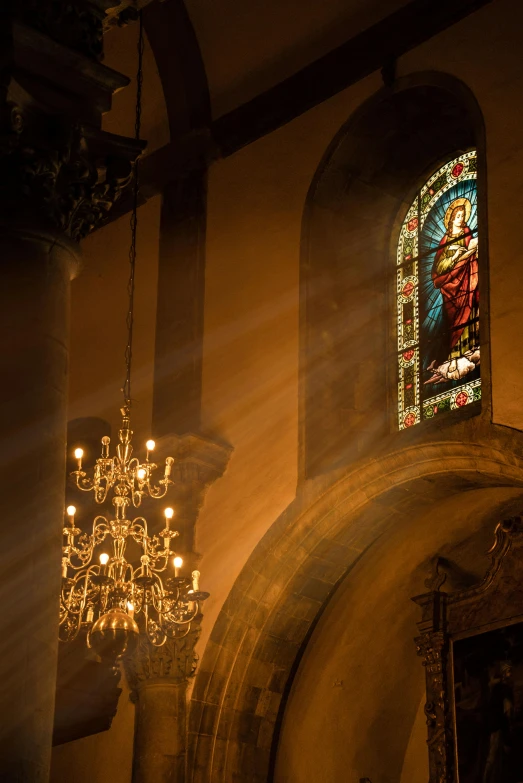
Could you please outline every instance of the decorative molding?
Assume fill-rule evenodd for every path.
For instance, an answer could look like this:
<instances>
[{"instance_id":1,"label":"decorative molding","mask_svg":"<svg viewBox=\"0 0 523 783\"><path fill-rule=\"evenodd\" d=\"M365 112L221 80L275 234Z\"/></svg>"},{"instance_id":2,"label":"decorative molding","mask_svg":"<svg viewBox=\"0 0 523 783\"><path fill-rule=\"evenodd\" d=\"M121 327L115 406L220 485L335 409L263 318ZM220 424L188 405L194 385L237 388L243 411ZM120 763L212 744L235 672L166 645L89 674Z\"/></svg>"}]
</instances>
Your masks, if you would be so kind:
<instances>
[{"instance_id":1,"label":"decorative molding","mask_svg":"<svg viewBox=\"0 0 523 783\"><path fill-rule=\"evenodd\" d=\"M447 683L446 679L448 648L448 640L442 632L428 632L415 639L417 653L422 659L426 674L427 699L424 708L428 734L430 781L436 783L445 783L448 779L449 761L452 757L452 739L447 729L448 716Z\"/></svg>"},{"instance_id":2,"label":"decorative molding","mask_svg":"<svg viewBox=\"0 0 523 783\"><path fill-rule=\"evenodd\" d=\"M180 436L170 436L159 440L157 446L159 453L168 453L175 457L172 474L173 486L170 490L171 501L175 511L175 526L180 532L180 552L184 552L185 566L189 574L198 561L199 557L194 550L195 528L208 488L225 473L233 449L230 445L218 442L194 433L187 433Z\"/></svg>"},{"instance_id":3,"label":"decorative molding","mask_svg":"<svg viewBox=\"0 0 523 783\"><path fill-rule=\"evenodd\" d=\"M429 769L429 783L452 783L455 779L455 753L454 690L451 676L450 653L453 640L470 636L523 621L523 518L515 517L499 523L495 529L494 543L490 550L491 564L482 581L474 586L450 593L441 592L442 576L439 572L440 562L436 560L434 576L425 582L434 588L430 592L411 599L422 609L422 620L417 624L421 633L415 640L417 652L422 659L426 674L426 698L425 711L428 735Z\"/></svg>"},{"instance_id":4,"label":"decorative molding","mask_svg":"<svg viewBox=\"0 0 523 783\"><path fill-rule=\"evenodd\" d=\"M147 5L152 0L49 0L45 3L40 0L15 0L13 16L29 26L40 31L56 42L96 60L103 60L103 35L113 26L126 24L137 19L139 10Z\"/></svg>"},{"instance_id":5,"label":"decorative molding","mask_svg":"<svg viewBox=\"0 0 523 783\"><path fill-rule=\"evenodd\" d=\"M162 647L154 647L144 635L140 636L137 648L123 659L124 669L131 692L131 700L136 702L139 690L144 684L159 681L168 681L174 684L181 684L194 677L198 661L198 654L194 651L200 635L202 615L199 615L191 624L189 633L178 639L168 639Z\"/></svg>"},{"instance_id":6,"label":"decorative molding","mask_svg":"<svg viewBox=\"0 0 523 783\"><path fill-rule=\"evenodd\" d=\"M0 112L0 197L5 219L13 212L36 211L53 226L75 241L80 241L105 220L112 207L132 180L134 162L145 145L80 124L71 124L69 118L55 115L39 115L23 110L11 102L6 102Z\"/></svg>"},{"instance_id":7,"label":"decorative molding","mask_svg":"<svg viewBox=\"0 0 523 783\"><path fill-rule=\"evenodd\" d=\"M103 59L103 38L105 14L109 7L117 4L117 0L113 0L94 2L87 0L53 0L49 2L41 2L41 0L17 0L15 13L16 17L28 25L38 30L58 42L95 59Z\"/></svg>"},{"instance_id":8,"label":"decorative molding","mask_svg":"<svg viewBox=\"0 0 523 783\"><path fill-rule=\"evenodd\" d=\"M145 143L101 131L101 115L110 110L113 93L128 84L129 79L95 61L94 55L101 29L98 24L108 8L115 5L114 0L55 0L45 3L35 0L21 0L12 4L2 17L3 29L6 36L4 60L0 72L0 218L5 225L20 224L60 233L77 242L103 223L121 193L131 182L134 162L145 147Z\"/></svg>"}]
</instances>

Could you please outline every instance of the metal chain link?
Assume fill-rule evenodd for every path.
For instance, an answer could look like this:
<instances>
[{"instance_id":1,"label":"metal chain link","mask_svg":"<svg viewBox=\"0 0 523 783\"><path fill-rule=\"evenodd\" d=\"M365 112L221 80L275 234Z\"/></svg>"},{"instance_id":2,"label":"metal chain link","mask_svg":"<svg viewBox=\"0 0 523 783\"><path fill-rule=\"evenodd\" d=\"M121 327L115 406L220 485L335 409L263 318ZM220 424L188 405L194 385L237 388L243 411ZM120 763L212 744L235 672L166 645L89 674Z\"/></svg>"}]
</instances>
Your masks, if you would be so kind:
<instances>
[{"instance_id":1,"label":"metal chain link","mask_svg":"<svg viewBox=\"0 0 523 783\"><path fill-rule=\"evenodd\" d=\"M134 319L134 300L136 256L137 216L139 185L139 169L138 160L136 160L134 166L133 193L133 204L130 221L131 233L131 242L129 252L129 263L130 267L128 284L127 288L129 305L126 320L128 336L125 352L126 376L122 390L124 399L124 407L128 415L132 404L131 391L132 350ZM142 13L140 10L139 19L139 28L137 49L138 55L135 125L135 140L140 141L142 102L143 70L144 38Z\"/></svg>"}]
</instances>

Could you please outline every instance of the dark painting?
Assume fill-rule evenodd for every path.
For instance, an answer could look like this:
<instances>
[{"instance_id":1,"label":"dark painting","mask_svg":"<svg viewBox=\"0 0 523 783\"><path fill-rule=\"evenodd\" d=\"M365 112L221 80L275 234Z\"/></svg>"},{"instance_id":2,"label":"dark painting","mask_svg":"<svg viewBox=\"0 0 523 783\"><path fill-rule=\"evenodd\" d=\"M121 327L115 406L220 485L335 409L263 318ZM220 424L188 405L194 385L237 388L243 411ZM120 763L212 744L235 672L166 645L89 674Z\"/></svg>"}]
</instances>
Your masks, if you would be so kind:
<instances>
[{"instance_id":1,"label":"dark painting","mask_svg":"<svg viewBox=\"0 0 523 783\"><path fill-rule=\"evenodd\" d=\"M511 626L455 642L453 650L454 662L454 678L458 764L458 783L523 783L523 623Z\"/></svg>"}]
</instances>

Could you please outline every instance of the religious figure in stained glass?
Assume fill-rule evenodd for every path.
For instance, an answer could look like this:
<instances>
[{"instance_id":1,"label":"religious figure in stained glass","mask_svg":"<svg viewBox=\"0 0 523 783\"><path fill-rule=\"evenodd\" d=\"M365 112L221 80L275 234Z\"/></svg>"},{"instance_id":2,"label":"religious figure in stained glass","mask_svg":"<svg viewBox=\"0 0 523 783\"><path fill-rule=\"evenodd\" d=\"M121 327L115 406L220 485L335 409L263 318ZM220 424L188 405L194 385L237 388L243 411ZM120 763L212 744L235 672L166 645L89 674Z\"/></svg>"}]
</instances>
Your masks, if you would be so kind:
<instances>
[{"instance_id":1,"label":"religious figure in stained glass","mask_svg":"<svg viewBox=\"0 0 523 783\"><path fill-rule=\"evenodd\" d=\"M403 429L445 411L462 407L481 398L478 265L477 192L477 158L474 150L451 161L436 171L418 193L403 222L398 246L397 301L399 388L399 428Z\"/></svg>"}]
</instances>

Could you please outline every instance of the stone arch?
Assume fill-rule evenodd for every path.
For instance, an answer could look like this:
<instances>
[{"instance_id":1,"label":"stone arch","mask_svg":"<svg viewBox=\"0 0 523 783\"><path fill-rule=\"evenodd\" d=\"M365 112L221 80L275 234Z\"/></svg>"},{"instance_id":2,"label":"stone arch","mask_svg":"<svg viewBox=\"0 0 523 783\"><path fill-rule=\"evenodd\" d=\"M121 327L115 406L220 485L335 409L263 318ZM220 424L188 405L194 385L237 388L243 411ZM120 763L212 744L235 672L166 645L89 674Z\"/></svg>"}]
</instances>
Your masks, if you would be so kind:
<instances>
[{"instance_id":1,"label":"stone arch","mask_svg":"<svg viewBox=\"0 0 523 783\"><path fill-rule=\"evenodd\" d=\"M420 502L433 502L442 496L488 487L523 487L523 463L520 434L487 425L478 418L463 422L423 444L413 444L401 450L391 447L369 462L303 483L294 501L261 540L239 576L216 621L196 678L189 719L191 765L194 783L245 781L266 782L269 778L283 696L287 692L310 631L336 587L389 526L398 525L415 514Z\"/></svg>"},{"instance_id":2,"label":"stone arch","mask_svg":"<svg viewBox=\"0 0 523 783\"><path fill-rule=\"evenodd\" d=\"M396 351L393 330L391 249L396 246L399 224L412 200L414 191L436 167L455 154L475 146L478 150L480 195L485 193L485 158L484 125L480 109L468 87L453 77L438 73L424 73L401 79L391 88L384 88L361 106L350 118L331 143L315 175L308 194L303 217L300 286L300 416L299 473L302 480L366 457L395 426ZM487 283L485 198L481 199L482 241L482 331L487 334ZM487 346L482 347L482 372L485 403L482 410L488 418L490 395Z\"/></svg>"},{"instance_id":3,"label":"stone arch","mask_svg":"<svg viewBox=\"0 0 523 783\"><path fill-rule=\"evenodd\" d=\"M170 0L170 2L149 4L143 11L144 25L151 48L153 52L163 88L169 124L171 143L177 138L199 129L209 128L211 118L210 100L206 73L197 39L183 0Z\"/></svg>"}]
</instances>

